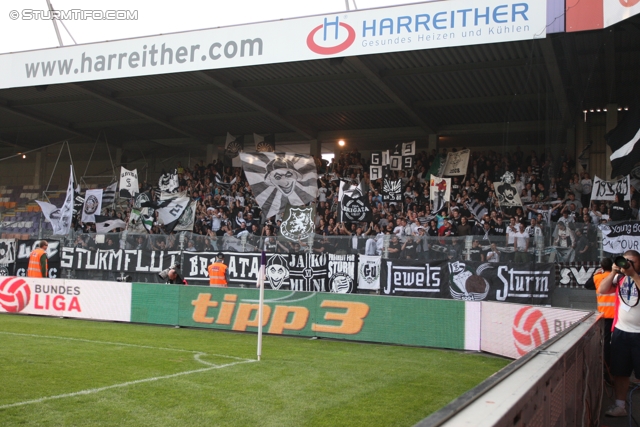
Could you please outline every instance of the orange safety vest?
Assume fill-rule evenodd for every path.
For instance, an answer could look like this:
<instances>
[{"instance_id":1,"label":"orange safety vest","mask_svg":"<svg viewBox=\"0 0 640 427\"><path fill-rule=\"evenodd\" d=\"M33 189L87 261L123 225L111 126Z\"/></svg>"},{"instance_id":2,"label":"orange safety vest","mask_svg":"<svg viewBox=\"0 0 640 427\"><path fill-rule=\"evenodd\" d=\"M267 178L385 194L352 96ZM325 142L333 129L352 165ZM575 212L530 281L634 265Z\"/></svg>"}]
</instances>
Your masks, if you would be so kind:
<instances>
[{"instance_id":1,"label":"orange safety vest","mask_svg":"<svg viewBox=\"0 0 640 427\"><path fill-rule=\"evenodd\" d=\"M603 294L597 293L597 310L603 314L605 318L612 319L615 317L615 306L617 295L615 292L610 294ZM611 273L606 271L599 274L594 275L593 279L596 289L599 290L599 287L603 279Z\"/></svg>"},{"instance_id":2,"label":"orange safety vest","mask_svg":"<svg viewBox=\"0 0 640 427\"><path fill-rule=\"evenodd\" d=\"M210 265L209 265L207 269L209 274L210 280L210 286L227 287L226 273L227 267L224 263L216 262Z\"/></svg>"},{"instance_id":3,"label":"orange safety vest","mask_svg":"<svg viewBox=\"0 0 640 427\"><path fill-rule=\"evenodd\" d=\"M42 256L46 254L46 251L41 248L37 248L30 254L27 272L27 277L43 277L42 272L41 265L40 261ZM48 272L48 260L45 260L45 271ZM44 276L46 278L46 272Z\"/></svg>"}]
</instances>

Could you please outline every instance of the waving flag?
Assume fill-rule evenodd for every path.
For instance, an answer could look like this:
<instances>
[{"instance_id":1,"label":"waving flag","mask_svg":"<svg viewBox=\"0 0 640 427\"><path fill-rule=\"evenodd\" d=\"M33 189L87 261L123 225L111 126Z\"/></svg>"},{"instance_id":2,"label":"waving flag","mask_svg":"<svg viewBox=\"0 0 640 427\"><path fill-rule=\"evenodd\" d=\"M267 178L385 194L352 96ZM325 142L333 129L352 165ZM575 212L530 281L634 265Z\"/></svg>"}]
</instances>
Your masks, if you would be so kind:
<instances>
[{"instance_id":1,"label":"waving flag","mask_svg":"<svg viewBox=\"0 0 640 427\"><path fill-rule=\"evenodd\" d=\"M70 175L65 200L61 208L58 208L54 205L46 202L36 201L40 206L45 217L52 225L54 235L67 235L70 230L72 220L74 203L73 166L70 166Z\"/></svg>"},{"instance_id":2,"label":"waving flag","mask_svg":"<svg viewBox=\"0 0 640 427\"><path fill-rule=\"evenodd\" d=\"M640 105L636 105L630 110L622 121L615 128L605 135L605 138L612 151L610 158L612 168L611 179L621 175L626 175L630 173L636 163L640 162L640 144L637 143L640 139Z\"/></svg>"},{"instance_id":3,"label":"waving flag","mask_svg":"<svg viewBox=\"0 0 640 427\"><path fill-rule=\"evenodd\" d=\"M317 184L318 177L314 160L311 156L298 154L277 152L266 152L262 153L240 153L245 174L251 188L256 201L268 218L283 211L287 203L298 206L306 205L316 199L318 191Z\"/></svg>"}]
</instances>

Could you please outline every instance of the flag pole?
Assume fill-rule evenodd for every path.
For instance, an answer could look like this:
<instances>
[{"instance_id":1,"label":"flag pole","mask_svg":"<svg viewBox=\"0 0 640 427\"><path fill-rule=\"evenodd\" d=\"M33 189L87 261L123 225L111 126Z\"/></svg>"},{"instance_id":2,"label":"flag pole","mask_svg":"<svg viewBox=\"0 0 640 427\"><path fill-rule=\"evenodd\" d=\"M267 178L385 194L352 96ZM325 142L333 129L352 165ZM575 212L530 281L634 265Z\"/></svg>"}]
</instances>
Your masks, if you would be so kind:
<instances>
[{"instance_id":1,"label":"flag pole","mask_svg":"<svg viewBox=\"0 0 640 427\"><path fill-rule=\"evenodd\" d=\"M263 249L261 256L261 264L257 284L259 288L259 299L258 322L258 330L257 353L257 360L261 361L262 345L263 317L264 297L265 267L266 269L266 255Z\"/></svg>"}]
</instances>

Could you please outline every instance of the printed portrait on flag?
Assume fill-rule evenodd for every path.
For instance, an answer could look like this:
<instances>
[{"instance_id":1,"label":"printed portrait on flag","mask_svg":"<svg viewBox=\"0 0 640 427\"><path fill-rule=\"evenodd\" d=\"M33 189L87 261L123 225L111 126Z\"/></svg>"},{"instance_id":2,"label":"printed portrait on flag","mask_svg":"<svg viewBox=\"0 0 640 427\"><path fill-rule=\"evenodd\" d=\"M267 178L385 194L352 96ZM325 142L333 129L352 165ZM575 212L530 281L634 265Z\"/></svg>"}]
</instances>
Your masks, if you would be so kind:
<instances>
[{"instance_id":1,"label":"printed portrait on flag","mask_svg":"<svg viewBox=\"0 0 640 427\"><path fill-rule=\"evenodd\" d=\"M508 182L495 182L494 185L496 195L499 203L501 207L522 206L522 203L516 187L512 184Z\"/></svg>"},{"instance_id":2,"label":"printed portrait on flag","mask_svg":"<svg viewBox=\"0 0 640 427\"><path fill-rule=\"evenodd\" d=\"M265 152L263 153L240 153L245 174L257 203L264 212L267 218L283 211L287 203L296 206L306 205L315 200L318 193L317 182L318 178L316 166L314 160L311 156L291 153L273 152Z\"/></svg>"},{"instance_id":3,"label":"printed portrait on flag","mask_svg":"<svg viewBox=\"0 0 640 427\"><path fill-rule=\"evenodd\" d=\"M95 222L95 214L99 215L101 211L102 201L102 197L103 189L94 189L92 190L87 190L85 194L85 200L82 212L82 222Z\"/></svg>"}]
</instances>

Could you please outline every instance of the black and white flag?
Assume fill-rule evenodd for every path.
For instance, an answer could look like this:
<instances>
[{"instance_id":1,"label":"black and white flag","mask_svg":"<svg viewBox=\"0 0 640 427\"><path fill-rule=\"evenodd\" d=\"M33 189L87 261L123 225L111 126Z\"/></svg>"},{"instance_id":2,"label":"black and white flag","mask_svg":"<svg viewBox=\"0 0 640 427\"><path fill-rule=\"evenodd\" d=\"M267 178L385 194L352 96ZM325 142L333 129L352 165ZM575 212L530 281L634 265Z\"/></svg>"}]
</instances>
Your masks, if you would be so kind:
<instances>
[{"instance_id":1,"label":"black and white flag","mask_svg":"<svg viewBox=\"0 0 640 427\"><path fill-rule=\"evenodd\" d=\"M58 208L52 204L46 202L36 201L40 206L45 217L52 225L54 235L68 235L72 221L74 203L73 168L71 164L69 181L64 203L61 208Z\"/></svg>"},{"instance_id":2,"label":"black and white flag","mask_svg":"<svg viewBox=\"0 0 640 427\"><path fill-rule=\"evenodd\" d=\"M160 177L158 186L160 191L166 193L177 193L179 189L179 182L177 172L174 168L172 171L166 172L163 171Z\"/></svg>"},{"instance_id":3,"label":"black and white flag","mask_svg":"<svg viewBox=\"0 0 640 427\"><path fill-rule=\"evenodd\" d=\"M5 265L13 263L16 261L16 239L0 239L0 265Z\"/></svg>"},{"instance_id":4,"label":"black and white flag","mask_svg":"<svg viewBox=\"0 0 640 427\"><path fill-rule=\"evenodd\" d=\"M368 196L363 190L361 184L355 184L349 181L341 181L339 191L339 217L341 222L368 222L372 220L373 213Z\"/></svg>"},{"instance_id":5,"label":"black and white flag","mask_svg":"<svg viewBox=\"0 0 640 427\"><path fill-rule=\"evenodd\" d=\"M106 207L114 203L115 199L115 195L117 186L117 182L114 182L104 189L102 195L102 206Z\"/></svg>"},{"instance_id":6,"label":"black and white flag","mask_svg":"<svg viewBox=\"0 0 640 427\"><path fill-rule=\"evenodd\" d=\"M239 155L244 149L244 135L236 137L227 132L227 136L225 144L224 161L225 165L235 167L241 167L241 161Z\"/></svg>"},{"instance_id":7,"label":"black and white flag","mask_svg":"<svg viewBox=\"0 0 640 427\"><path fill-rule=\"evenodd\" d=\"M102 205L102 199L103 189L93 189L91 190L86 190L85 194L85 198L84 205L82 211L82 222L89 223L95 223L95 214L99 215L101 211Z\"/></svg>"},{"instance_id":8,"label":"black and white flag","mask_svg":"<svg viewBox=\"0 0 640 427\"><path fill-rule=\"evenodd\" d=\"M289 280L292 291L315 292L323 292L327 291L328 275L328 255L325 253L321 254L309 253L291 253L289 256ZM267 276L269 279L269 262L267 265Z\"/></svg>"},{"instance_id":9,"label":"black and white flag","mask_svg":"<svg viewBox=\"0 0 640 427\"><path fill-rule=\"evenodd\" d=\"M127 231L137 233L148 231L152 228L154 220L154 215L155 211L151 208L141 205L145 205L151 201L151 192L144 192L136 195L133 208L132 208L127 226Z\"/></svg>"},{"instance_id":10,"label":"black and white flag","mask_svg":"<svg viewBox=\"0 0 640 427\"><path fill-rule=\"evenodd\" d=\"M275 134L270 134L263 137L263 136L254 133L255 148L257 152L275 152Z\"/></svg>"},{"instance_id":11,"label":"black and white flag","mask_svg":"<svg viewBox=\"0 0 640 427\"><path fill-rule=\"evenodd\" d=\"M451 178L441 178L431 175L430 184L430 199L432 203L432 211L435 213L440 212L441 209L445 208L447 203L451 200Z\"/></svg>"},{"instance_id":12,"label":"black and white flag","mask_svg":"<svg viewBox=\"0 0 640 427\"><path fill-rule=\"evenodd\" d=\"M297 241L308 239L308 236L314 232L315 209L315 205L307 206L309 207L287 205L283 217L283 221L280 228L280 234L288 240Z\"/></svg>"},{"instance_id":13,"label":"black and white flag","mask_svg":"<svg viewBox=\"0 0 640 427\"><path fill-rule=\"evenodd\" d=\"M197 201L191 201L188 205L179 219L177 224L174 229L176 231L193 231L195 220L196 213Z\"/></svg>"},{"instance_id":14,"label":"black and white flag","mask_svg":"<svg viewBox=\"0 0 640 427\"><path fill-rule=\"evenodd\" d=\"M328 253L328 292L339 293L353 293L355 290L355 279L357 276L357 254L336 254Z\"/></svg>"},{"instance_id":15,"label":"black and white flag","mask_svg":"<svg viewBox=\"0 0 640 427\"><path fill-rule=\"evenodd\" d=\"M479 203L476 199L472 200L467 202L466 205L470 212L476 220L480 221L488 212L487 207Z\"/></svg>"},{"instance_id":16,"label":"black and white flag","mask_svg":"<svg viewBox=\"0 0 640 427\"><path fill-rule=\"evenodd\" d=\"M287 203L296 206L308 205L312 201L316 200L318 192L317 182L318 178L316 166L313 157L306 155L277 152L266 152L262 153L240 153L246 178L250 185L255 199L267 218L275 215L283 211Z\"/></svg>"},{"instance_id":17,"label":"black and white flag","mask_svg":"<svg viewBox=\"0 0 640 427\"><path fill-rule=\"evenodd\" d=\"M180 193L172 198L163 200L159 202L157 211L160 222L164 224L165 231L170 232L177 226L180 218L185 211L190 202L189 197L184 193Z\"/></svg>"},{"instance_id":18,"label":"black and white flag","mask_svg":"<svg viewBox=\"0 0 640 427\"><path fill-rule=\"evenodd\" d=\"M394 202L402 202L402 180L400 179L395 180L393 179L386 178L383 180L382 197L383 201Z\"/></svg>"},{"instance_id":19,"label":"black and white flag","mask_svg":"<svg viewBox=\"0 0 640 427\"><path fill-rule=\"evenodd\" d=\"M612 167L611 178L629 174L634 167L636 163L640 162L640 146L638 142L640 139L640 104L637 102L626 114L624 118L615 128L605 135L605 138L612 151L610 158Z\"/></svg>"},{"instance_id":20,"label":"black and white flag","mask_svg":"<svg viewBox=\"0 0 640 427\"><path fill-rule=\"evenodd\" d=\"M137 169L130 171L123 167L121 167L120 180L120 191L119 195L123 198L131 198L138 194L139 190L138 178Z\"/></svg>"},{"instance_id":21,"label":"black and white flag","mask_svg":"<svg viewBox=\"0 0 640 427\"><path fill-rule=\"evenodd\" d=\"M99 234L103 234L108 233L112 231L117 228L126 229L127 225L125 222L117 218L113 218L106 216L99 215L95 215L96 232Z\"/></svg>"}]
</instances>

